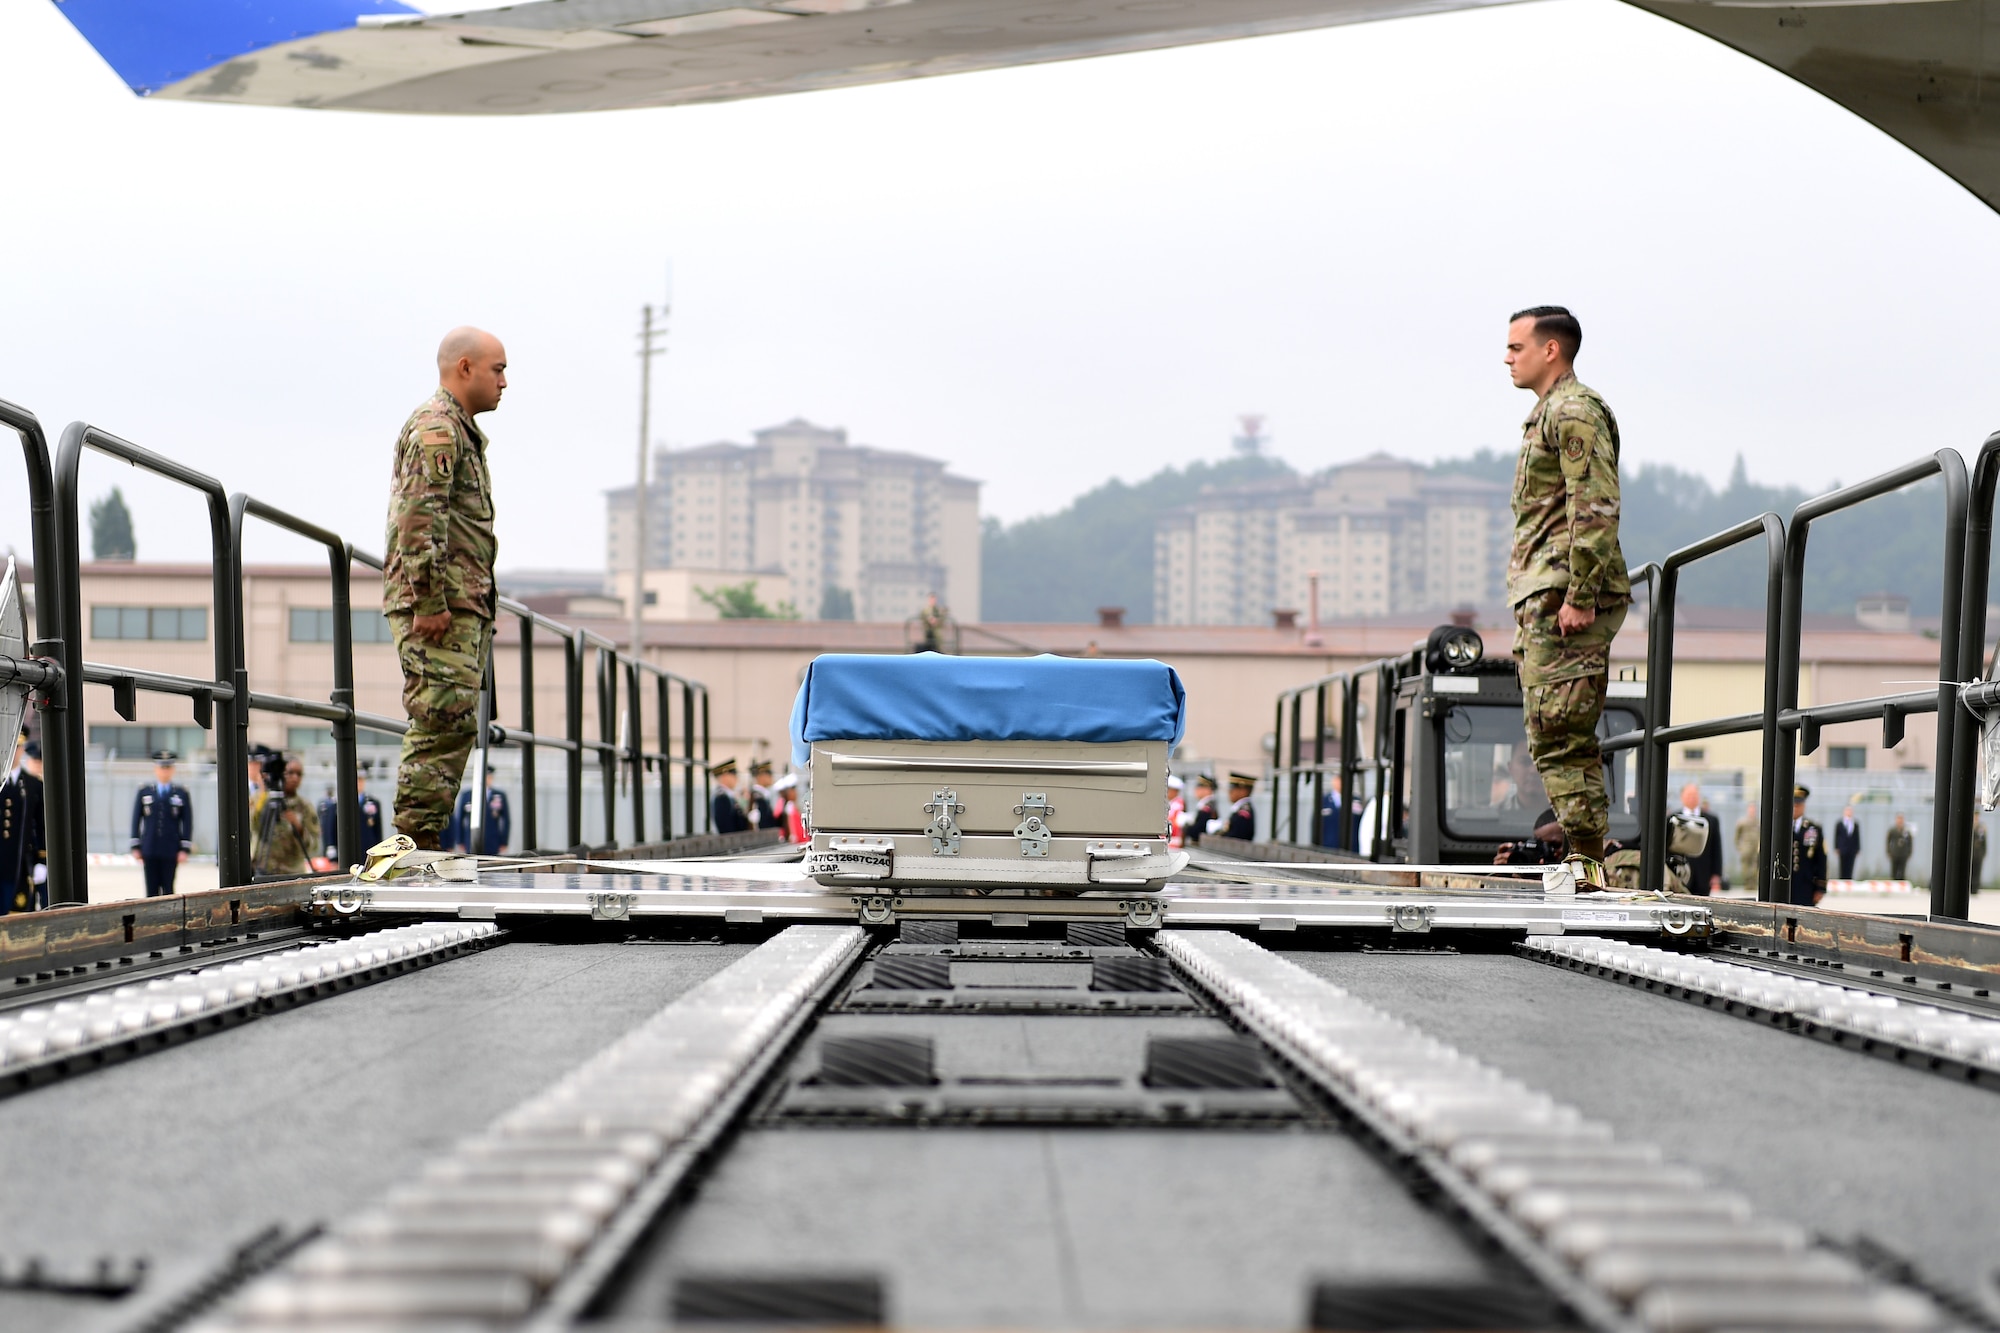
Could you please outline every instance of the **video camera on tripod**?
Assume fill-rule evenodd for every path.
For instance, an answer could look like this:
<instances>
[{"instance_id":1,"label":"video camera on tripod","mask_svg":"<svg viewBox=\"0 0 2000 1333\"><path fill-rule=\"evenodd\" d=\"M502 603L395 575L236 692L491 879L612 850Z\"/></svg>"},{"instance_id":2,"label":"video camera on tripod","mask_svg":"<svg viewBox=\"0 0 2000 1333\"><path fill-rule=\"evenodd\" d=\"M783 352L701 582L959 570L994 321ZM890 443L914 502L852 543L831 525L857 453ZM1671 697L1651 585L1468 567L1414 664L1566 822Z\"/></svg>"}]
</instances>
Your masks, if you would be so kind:
<instances>
[{"instance_id":1,"label":"video camera on tripod","mask_svg":"<svg viewBox=\"0 0 2000 1333\"><path fill-rule=\"evenodd\" d=\"M271 862L278 821L282 818L286 807L285 788L287 761L283 753L261 744L251 746L250 757L258 766L259 781L264 793L259 803L257 826L253 845L257 850L252 876L265 876L277 873Z\"/></svg>"},{"instance_id":2,"label":"video camera on tripod","mask_svg":"<svg viewBox=\"0 0 2000 1333\"><path fill-rule=\"evenodd\" d=\"M251 756L259 765L260 783L266 792L283 794L286 760L283 754L264 745L258 744L252 747Z\"/></svg>"}]
</instances>

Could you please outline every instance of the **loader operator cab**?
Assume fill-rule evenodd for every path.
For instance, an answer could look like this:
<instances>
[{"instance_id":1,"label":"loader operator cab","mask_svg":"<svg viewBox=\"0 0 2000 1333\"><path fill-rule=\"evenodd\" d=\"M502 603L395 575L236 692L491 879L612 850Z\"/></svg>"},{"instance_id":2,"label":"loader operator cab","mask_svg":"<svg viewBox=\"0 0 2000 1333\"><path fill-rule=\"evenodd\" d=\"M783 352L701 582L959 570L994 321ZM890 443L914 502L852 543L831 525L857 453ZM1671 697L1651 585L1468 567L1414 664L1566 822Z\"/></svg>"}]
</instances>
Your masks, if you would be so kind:
<instances>
[{"instance_id":1,"label":"loader operator cab","mask_svg":"<svg viewBox=\"0 0 2000 1333\"><path fill-rule=\"evenodd\" d=\"M1390 702L1375 731L1381 790L1373 812L1379 821L1373 859L1421 864L1491 864L1501 845L1534 839L1536 821L1550 803L1528 752L1517 666L1510 658L1485 658L1476 632L1448 626L1433 632L1422 648L1379 664L1381 696ZM1637 839L1637 750L1622 750L1604 756L1613 840ZM1643 682L1612 681L1598 730L1601 739L1642 728Z\"/></svg>"}]
</instances>

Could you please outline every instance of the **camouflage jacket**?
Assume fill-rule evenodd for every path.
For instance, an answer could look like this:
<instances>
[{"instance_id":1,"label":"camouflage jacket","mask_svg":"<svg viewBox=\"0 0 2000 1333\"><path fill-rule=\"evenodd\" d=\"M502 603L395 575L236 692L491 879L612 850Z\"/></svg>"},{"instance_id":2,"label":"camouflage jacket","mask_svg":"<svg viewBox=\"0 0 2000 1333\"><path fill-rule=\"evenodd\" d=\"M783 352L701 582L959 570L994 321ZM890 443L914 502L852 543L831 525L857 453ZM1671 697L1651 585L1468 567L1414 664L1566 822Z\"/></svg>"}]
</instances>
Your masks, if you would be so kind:
<instances>
[{"instance_id":1,"label":"camouflage jacket","mask_svg":"<svg viewBox=\"0 0 2000 1333\"><path fill-rule=\"evenodd\" d=\"M485 438L465 409L442 387L406 421L396 447L387 524L383 610L431 616L448 610L470 612L490 620L496 615L494 569L497 547Z\"/></svg>"},{"instance_id":2,"label":"camouflage jacket","mask_svg":"<svg viewBox=\"0 0 2000 1333\"><path fill-rule=\"evenodd\" d=\"M319 845L321 835L317 813L310 803L295 795L283 798L283 808L274 815L270 823L271 833L268 847L261 836L265 826L263 816L271 797L267 792L252 807L252 859L254 869L261 873L283 872L301 874L310 873L309 857ZM299 814L301 827L296 828L283 816L287 813Z\"/></svg>"},{"instance_id":3,"label":"camouflage jacket","mask_svg":"<svg viewBox=\"0 0 2000 1333\"><path fill-rule=\"evenodd\" d=\"M1600 396L1567 374L1535 406L1526 419L1513 490L1514 540L1507 581L1507 603L1514 606L1540 591L1564 589L1566 602L1585 611L1629 600L1630 586L1618 539L1620 500L1618 472L1619 440L1615 418Z\"/></svg>"}]
</instances>

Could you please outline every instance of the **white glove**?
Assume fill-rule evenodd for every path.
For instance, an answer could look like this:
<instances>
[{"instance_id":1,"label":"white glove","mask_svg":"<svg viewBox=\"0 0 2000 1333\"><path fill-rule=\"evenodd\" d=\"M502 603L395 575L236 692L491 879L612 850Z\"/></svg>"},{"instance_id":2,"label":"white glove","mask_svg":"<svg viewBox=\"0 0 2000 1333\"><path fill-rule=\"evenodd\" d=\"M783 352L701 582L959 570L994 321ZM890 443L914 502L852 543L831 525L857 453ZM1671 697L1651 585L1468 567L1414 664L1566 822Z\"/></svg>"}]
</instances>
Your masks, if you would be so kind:
<instances>
[{"instance_id":1,"label":"white glove","mask_svg":"<svg viewBox=\"0 0 2000 1333\"><path fill-rule=\"evenodd\" d=\"M37 864L33 867L32 876L32 882L37 885L45 884L48 877L48 868L46 864Z\"/></svg>"},{"instance_id":2,"label":"white glove","mask_svg":"<svg viewBox=\"0 0 2000 1333\"><path fill-rule=\"evenodd\" d=\"M1218 817L1207 822L1206 829L1206 833L1211 834L1215 834L1221 832L1226 826L1227 821Z\"/></svg>"}]
</instances>

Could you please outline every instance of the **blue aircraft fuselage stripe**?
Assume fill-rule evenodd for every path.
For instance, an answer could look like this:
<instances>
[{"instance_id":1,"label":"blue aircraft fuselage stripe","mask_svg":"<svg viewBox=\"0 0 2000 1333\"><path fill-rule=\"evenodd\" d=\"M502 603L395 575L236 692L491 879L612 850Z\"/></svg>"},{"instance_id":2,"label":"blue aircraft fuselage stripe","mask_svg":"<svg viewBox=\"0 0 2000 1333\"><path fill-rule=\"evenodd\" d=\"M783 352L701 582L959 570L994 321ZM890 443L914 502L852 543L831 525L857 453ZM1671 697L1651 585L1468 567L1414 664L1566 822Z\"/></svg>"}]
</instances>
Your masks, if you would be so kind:
<instances>
[{"instance_id":1,"label":"blue aircraft fuselage stripe","mask_svg":"<svg viewBox=\"0 0 2000 1333\"><path fill-rule=\"evenodd\" d=\"M57 0L58 8L133 90L145 95L206 70L282 42L353 27L359 15L419 13L399 0Z\"/></svg>"}]
</instances>

